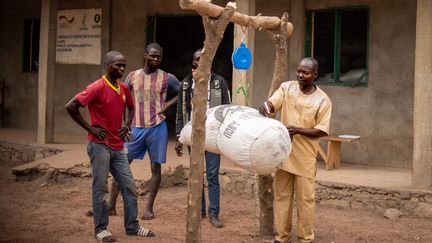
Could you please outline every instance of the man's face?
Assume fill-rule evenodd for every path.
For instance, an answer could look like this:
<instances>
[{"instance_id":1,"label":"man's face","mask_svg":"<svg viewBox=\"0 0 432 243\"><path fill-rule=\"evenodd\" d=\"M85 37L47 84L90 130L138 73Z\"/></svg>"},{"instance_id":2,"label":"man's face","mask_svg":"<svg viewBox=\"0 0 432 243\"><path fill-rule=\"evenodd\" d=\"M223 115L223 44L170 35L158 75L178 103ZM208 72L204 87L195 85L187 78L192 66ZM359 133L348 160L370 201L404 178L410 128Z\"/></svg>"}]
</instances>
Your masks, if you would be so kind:
<instances>
[{"instance_id":1,"label":"man's face","mask_svg":"<svg viewBox=\"0 0 432 243\"><path fill-rule=\"evenodd\" d=\"M193 69L197 69L199 64L201 53L201 51L198 51L194 53L193 62L192 60Z\"/></svg>"},{"instance_id":2,"label":"man's face","mask_svg":"<svg viewBox=\"0 0 432 243\"><path fill-rule=\"evenodd\" d=\"M305 61L301 61L299 64L297 71L297 81L298 81L300 85L306 86L311 85L314 81L317 75L313 68L313 63L311 62Z\"/></svg>"},{"instance_id":3,"label":"man's face","mask_svg":"<svg viewBox=\"0 0 432 243\"><path fill-rule=\"evenodd\" d=\"M106 65L106 69L109 75L114 78L119 79L123 76L126 66L126 60L124 56L122 55L117 55L113 58L112 62Z\"/></svg>"},{"instance_id":4,"label":"man's face","mask_svg":"<svg viewBox=\"0 0 432 243\"><path fill-rule=\"evenodd\" d=\"M153 69L157 68L160 66L162 59L162 54L160 50L153 48L151 48L144 56L146 60L148 66Z\"/></svg>"}]
</instances>

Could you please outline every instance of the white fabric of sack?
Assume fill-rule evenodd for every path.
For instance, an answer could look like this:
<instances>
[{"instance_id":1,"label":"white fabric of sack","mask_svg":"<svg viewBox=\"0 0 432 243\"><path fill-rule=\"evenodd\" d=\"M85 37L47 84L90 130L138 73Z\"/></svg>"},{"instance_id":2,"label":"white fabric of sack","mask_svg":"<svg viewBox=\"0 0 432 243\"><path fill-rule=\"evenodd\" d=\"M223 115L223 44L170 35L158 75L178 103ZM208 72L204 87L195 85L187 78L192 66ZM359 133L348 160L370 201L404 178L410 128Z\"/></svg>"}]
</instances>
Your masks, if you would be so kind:
<instances>
[{"instance_id":1,"label":"white fabric of sack","mask_svg":"<svg viewBox=\"0 0 432 243\"><path fill-rule=\"evenodd\" d=\"M232 106L232 115L226 117L219 130L217 140L218 147L222 154L241 167L253 172L264 175L273 173L280 167L281 163L287 159L291 150L291 142L288 131L284 125L280 121L262 116L256 109L242 106Z\"/></svg>"},{"instance_id":2,"label":"white fabric of sack","mask_svg":"<svg viewBox=\"0 0 432 243\"><path fill-rule=\"evenodd\" d=\"M227 110L229 110L229 105L221 105L223 106L218 106L208 109L207 108L206 129L205 150L213 153L220 154L217 144L217 134L221 125L223 121L224 116ZM192 121L189 121L184 127L181 131L179 141L183 144L190 146L192 142L191 143L192 131Z\"/></svg>"},{"instance_id":3,"label":"white fabric of sack","mask_svg":"<svg viewBox=\"0 0 432 243\"><path fill-rule=\"evenodd\" d=\"M271 118L267 118L259 114L258 110L249 107L233 105L222 105L207 110L206 131L206 139L205 150L223 155L239 166L252 172L259 174L269 174L275 172L283 161L287 159L291 150L291 141L286 127L280 122ZM180 136L180 142L187 145L191 145L191 138L192 126L190 121L183 129Z\"/></svg>"}]
</instances>

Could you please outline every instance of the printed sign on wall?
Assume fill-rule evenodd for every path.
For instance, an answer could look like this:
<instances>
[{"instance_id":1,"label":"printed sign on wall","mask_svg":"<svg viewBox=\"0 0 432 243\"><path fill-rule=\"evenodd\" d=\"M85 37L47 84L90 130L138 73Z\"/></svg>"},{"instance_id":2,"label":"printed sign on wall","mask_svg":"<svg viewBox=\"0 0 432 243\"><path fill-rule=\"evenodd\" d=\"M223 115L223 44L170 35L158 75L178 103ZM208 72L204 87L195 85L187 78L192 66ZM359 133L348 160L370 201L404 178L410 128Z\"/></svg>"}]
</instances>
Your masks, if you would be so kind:
<instances>
[{"instance_id":1,"label":"printed sign on wall","mask_svg":"<svg viewBox=\"0 0 432 243\"><path fill-rule=\"evenodd\" d=\"M64 10L58 11L57 20L56 57L56 62L63 64L94 64L99 65L101 62L101 30L102 24L101 13L101 9L76 9L72 10Z\"/></svg>"}]
</instances>

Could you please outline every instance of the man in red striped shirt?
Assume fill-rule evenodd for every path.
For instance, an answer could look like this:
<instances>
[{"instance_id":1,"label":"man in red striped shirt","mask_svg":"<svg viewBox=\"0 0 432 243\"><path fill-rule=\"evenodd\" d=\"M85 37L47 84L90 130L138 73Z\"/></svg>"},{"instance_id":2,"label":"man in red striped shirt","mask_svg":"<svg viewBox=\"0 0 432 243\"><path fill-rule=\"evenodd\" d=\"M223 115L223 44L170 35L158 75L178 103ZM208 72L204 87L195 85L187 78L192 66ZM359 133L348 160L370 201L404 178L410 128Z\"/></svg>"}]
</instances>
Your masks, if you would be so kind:
<instances>
[{"instance_id":1,"label":"man in red striped shirt","mask_svg":"<svg viewBox=\"0 0 432 243\"><path fill-rule=\"evenodd\" d=\"M166 163L166 152L168 137L167 127L164 112L171 101L165 102L168 92L177 94L178 92L180 83L175 76L160 69L163 53L161 46L156 43L151 43L146 47L144 55L145 62L144 67L129 74L126 79L126 84L130 88L135 105L135 113L132 123L132 130L131 141L124 146L128 149L128 159L130 164L135 159L143 159L146 152L148 151L150 159L152 176L149 183L150 191L149 198L141 218L145 220L149 220L155 217L153 209L153 205L161 182L161 164ZM113 182L110 200L110 215L116 215L115 205L118 192L115 180ZM176 101L177 97L172 100Z\"/></svg>"}]
</instances>

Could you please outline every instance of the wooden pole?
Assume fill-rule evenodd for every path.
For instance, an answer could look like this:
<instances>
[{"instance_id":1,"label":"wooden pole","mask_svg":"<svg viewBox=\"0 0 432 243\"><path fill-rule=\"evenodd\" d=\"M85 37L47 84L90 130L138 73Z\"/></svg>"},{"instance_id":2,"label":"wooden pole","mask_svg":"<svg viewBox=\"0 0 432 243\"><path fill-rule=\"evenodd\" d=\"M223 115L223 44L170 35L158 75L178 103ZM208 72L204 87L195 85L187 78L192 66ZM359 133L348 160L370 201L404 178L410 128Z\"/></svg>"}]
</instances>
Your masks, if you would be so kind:
<instances>
[{"instance_id":1,"label":"wooden pole","mask_svg":"<svg viewBox=\"0 0 432 243\"><path fill-rule=\"evenodd\" d=\"M201 221L201 206L203 183L203 166L205 138L205 127L207 103L208 81L210 74L212 63L218 47L223 37L224 31L236 9L235 3L229 2L217 19L203 16L203 23L205 31L205 41L199 64L197 71L194 75L194 80L196 80L192 102L193 109L192 116L192 141L190 161L190 178L188 184L189 189L188 194L187 229L186 236L186 242L191 243L202 242Z\"/></svg>"},{"instance_id":2,"label":"wooden pole","mask_svg":"<svg viewBox=\"0 0 432 243\"><path fill-rule=\"evenodd\" d=\"M288 56L287 47L287 39L286 34L282 34L286 29L285 25L288 25L288 14L284 13L279 31L267 31L269 36L274 44L276 53L275 64L272 82L269 92L268 97L272 96L274 92L278 89L282 82L288 78L287 71ZM260 224L260 234L263 236L269 236L274 234L274 230L273 193L272 189L273 183L273 177L270 175L258 175L258 190L257 192L260 199L260 216L259 220Z\"/></svg>"}]
</instances>

